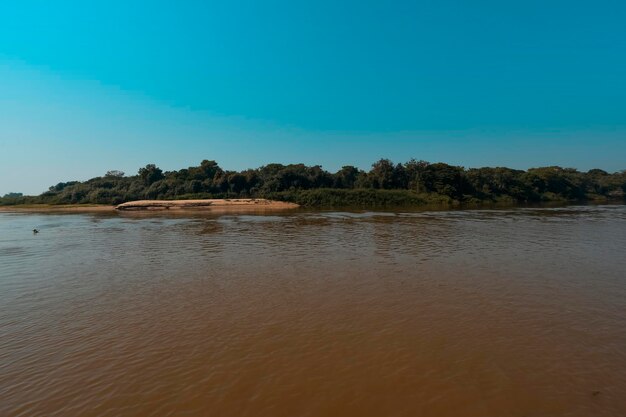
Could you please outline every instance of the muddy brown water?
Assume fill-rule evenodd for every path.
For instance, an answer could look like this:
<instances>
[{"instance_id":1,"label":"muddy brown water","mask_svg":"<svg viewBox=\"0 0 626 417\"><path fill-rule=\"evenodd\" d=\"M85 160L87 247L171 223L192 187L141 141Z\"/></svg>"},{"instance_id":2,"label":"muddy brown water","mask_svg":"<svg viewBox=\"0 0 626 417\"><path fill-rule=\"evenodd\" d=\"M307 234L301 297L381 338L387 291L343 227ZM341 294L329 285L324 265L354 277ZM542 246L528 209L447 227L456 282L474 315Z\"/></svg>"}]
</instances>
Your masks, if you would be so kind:
<instances>
[{"instance_id":1,"label":"muddy brown water","mask_svg":"<svg viewBox=\"0 0 626 417\"><path fill-rule=\"evenodd\" d=\"M250 214L22 214L0 213L0 416L492 416L625 416L626 408L626 206L577 206L573 207L407 213L357 212L305 212Z\"/></svg>"}]
</instances>

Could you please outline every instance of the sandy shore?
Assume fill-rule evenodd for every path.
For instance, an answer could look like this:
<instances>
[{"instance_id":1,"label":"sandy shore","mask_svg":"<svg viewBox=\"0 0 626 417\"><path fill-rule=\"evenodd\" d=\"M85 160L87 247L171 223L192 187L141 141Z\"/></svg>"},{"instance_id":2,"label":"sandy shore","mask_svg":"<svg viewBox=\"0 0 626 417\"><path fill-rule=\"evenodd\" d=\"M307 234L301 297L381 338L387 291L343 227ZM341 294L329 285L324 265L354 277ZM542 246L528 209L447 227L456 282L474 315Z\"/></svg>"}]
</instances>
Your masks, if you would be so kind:
<instances>
[{"instance_id":1,"label":"sandy shore","mask_svg":"<svg viewBox=\"0 0 626 417\"><path fill-rule=\"evenodd\" d=\"M98 212L114 212L116 207L107 205L82 205L77 204L69 205L60 205L38 204L30 204L27 205L0 206L0 212L75 212L79 213Z\"/></svg>"},{"instance_id":2,"label":"sandy shore","mask_svg":"<svg viewBox=\"0 0 626 417\"><path fill-rule=\"evenodd\" d=\"M186 209L220 211L259 210L274 210L291 209L299 207L297 204L285 202L262 199L206 199L204 200L144 200L128 202L117 206L101 205L54 205L42 204L7 206L0 206L0 212L76 212L80 213L97 212L132 211L159 210L167 210L171 209L178 210Z\"/></svg>"},{"instance_id":3,"label":"sandy shore","mask_svg":"<svg viewBox=\"0 0 626 417\"><path fill-rule=\"evenodd\" d=\"M114 208L118 210L152 210L175 209L228 209L226 208L243 209L247 208L256 209L287 209L300 207L297 204L285 202L262 199L205 199L201 200L146 200L134 201L121 204Z\"/></svg>"}]
</instances>

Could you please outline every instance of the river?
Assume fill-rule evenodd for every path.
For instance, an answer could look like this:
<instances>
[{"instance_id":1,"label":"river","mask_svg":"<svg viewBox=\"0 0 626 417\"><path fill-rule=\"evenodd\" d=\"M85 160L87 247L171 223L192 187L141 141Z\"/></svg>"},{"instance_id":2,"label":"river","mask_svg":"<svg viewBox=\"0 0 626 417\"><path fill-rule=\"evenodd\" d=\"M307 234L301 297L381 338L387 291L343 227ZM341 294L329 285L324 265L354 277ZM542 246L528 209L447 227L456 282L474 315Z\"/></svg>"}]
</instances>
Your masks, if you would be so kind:
<instances>
[{"instance_id":1,"label":"river","mask_svg":"<svg viewBox=\"0 0 626 417\"><path fill-rule=\"evenodd\" d=\"M5 416L375 416L521 416L626 416L626 205L484 210L412 212L327 212L299 210L280 213L96 213L72 214L0 213L0 415Z\"/></svg>"}]
</instances>

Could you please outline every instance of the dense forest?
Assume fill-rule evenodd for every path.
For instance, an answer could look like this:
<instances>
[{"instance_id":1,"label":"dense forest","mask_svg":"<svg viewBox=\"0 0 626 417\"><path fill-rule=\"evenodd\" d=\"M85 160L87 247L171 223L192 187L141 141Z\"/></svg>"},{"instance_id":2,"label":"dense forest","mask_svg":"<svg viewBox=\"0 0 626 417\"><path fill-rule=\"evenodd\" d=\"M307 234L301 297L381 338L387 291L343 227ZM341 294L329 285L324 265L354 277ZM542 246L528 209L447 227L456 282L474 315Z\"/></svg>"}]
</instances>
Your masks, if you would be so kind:
<instances>
[{"instance_id":1,"label":"dense forest","mask_svg":"<svg viewBox=\"0 0 626 417\"><path fill-rule=\"evenodd\" d=\"M17 192L0 197L0 205L29 204L113 204L142 199L241 198L267 198L294 202L307 206L404 206L432 204L523 203L549 201L571 201L624 199L626 191L626 170L611 174L597 168L584 173L571 168L551 167L534 168L526 171L500 167L470 168L413 160L397 164L382 158L367 172L352 166L346 166L334 173L326 171L320 166L269 164L257 169L250 169L239 172L224 170L215 161L205 160L198 166L166 172L152 164L139 169L137 175L127 176L122 171L109 171L105 175L82 182L76 181L58 183L39 196L23 196Z\"/></svg>"}]
</instances>

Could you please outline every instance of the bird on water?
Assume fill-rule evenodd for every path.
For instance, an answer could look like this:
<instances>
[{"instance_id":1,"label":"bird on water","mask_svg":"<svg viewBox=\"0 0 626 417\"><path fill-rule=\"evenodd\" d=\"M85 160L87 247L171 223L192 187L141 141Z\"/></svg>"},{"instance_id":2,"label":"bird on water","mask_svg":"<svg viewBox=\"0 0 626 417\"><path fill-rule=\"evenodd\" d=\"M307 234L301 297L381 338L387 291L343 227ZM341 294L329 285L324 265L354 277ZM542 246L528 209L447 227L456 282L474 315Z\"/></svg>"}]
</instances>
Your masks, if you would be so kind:
<instances>
[{"instance_id":1,"label":"bird on water","mask_svg":"<svg viewBox=\"0 0 626 417\"><path fill-rule=\"evenodd\" d=\"M39 233L39 230L37 229L33 229L33 233L35 234Z\"/></svg>"}]
</instances>

